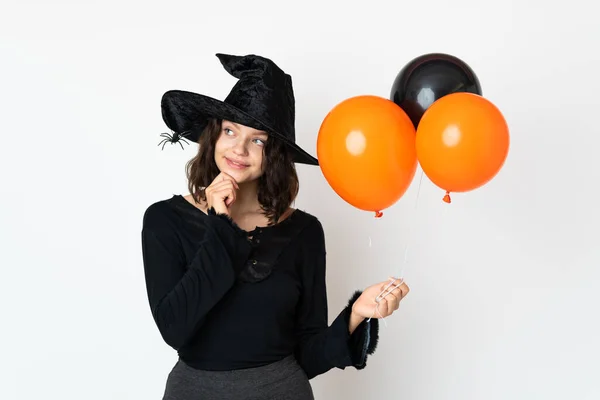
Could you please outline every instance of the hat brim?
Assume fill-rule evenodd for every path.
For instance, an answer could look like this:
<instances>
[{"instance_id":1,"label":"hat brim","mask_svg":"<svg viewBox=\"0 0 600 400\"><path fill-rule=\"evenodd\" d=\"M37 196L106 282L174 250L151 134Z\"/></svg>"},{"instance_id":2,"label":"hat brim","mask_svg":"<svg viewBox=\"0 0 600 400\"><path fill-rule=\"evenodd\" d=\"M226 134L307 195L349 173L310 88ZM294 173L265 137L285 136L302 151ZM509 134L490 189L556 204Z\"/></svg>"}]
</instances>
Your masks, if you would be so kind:
<instances>
[{"instance_id":1,"label":"hat brim","mask_svg":"<svg viewBox=\"0 0 600 400\"><path fill-rule=\"evenodd\" d=\"M251 116L234 106L223 101L204 95L187 91L175 90L169 90L163 96L161 102L162 117L166 125L175 132L182 134L185 139L196 142L209 119L214 118L227 120L267 132L271 135L284 142L289 149L294 162L311 165L319 165L318 160L284 135L278 132L263 122Z\"/></svg>"}]
</instances>

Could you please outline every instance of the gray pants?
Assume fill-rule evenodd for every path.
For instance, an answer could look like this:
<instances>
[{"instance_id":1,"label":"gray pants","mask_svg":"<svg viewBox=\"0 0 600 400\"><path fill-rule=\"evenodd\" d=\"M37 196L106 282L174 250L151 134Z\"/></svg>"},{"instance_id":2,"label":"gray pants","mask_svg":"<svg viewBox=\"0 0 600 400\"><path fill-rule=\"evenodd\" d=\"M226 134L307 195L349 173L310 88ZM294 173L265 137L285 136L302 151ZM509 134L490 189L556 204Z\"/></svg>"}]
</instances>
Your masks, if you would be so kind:
<instances>
[{"instance_id":1,"label":"gray pants","mask_svg":"<svg viewBox=\"0 0 600 400\"><path fill-rule=\"evenodd\" d=\"M209 371L197 370L186 365L183 361L179 360L168 376L163 400L219 400L223 399L232 400L267 400L271 399L284 400L314 400L312 389L306 375L292 355L282 360L262 367L230 371Z\"/></svg>"}]
</instances>

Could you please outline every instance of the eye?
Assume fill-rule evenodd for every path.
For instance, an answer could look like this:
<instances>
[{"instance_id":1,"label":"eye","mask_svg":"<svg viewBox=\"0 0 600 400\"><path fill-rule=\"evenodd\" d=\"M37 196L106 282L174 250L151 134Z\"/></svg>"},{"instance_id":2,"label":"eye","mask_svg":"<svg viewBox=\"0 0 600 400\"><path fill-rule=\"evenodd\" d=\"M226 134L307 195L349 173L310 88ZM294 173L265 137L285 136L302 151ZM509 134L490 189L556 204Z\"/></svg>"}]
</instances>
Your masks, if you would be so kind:
<instances>
[{"instance_id":1,"label":"eye","mask_svg":"<svg viewBox=\"0 0 600 400\"><path fill-rule=\"evenodd\" d=\"M254 141L257 145L262 146L264 146L266 143L266 141L262 139L257 138L255 139L254 140Z\"/></svg>"},{"instance_id":2,"label":"eye","mask_svg":"<svg viewBox=\"0 0 600 400\"><path fill-rule=\"evenodd\" d=\"M230 136L234 134L234 133L231 129L227 128L224 128L224 131L226 135Z\"/></svg>"}]
</instances>

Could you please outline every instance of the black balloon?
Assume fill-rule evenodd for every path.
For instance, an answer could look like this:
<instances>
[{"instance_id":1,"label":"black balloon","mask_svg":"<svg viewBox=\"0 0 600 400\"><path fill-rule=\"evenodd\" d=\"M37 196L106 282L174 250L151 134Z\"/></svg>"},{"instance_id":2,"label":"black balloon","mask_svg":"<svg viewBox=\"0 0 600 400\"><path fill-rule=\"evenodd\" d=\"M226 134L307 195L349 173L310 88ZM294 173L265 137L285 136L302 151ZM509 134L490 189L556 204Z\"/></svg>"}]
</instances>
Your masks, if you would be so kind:
<instances>
[{"instance_id":1,"label":"black balloon","mask_svg":"<svg viewBox=\"0 0 600 400\"><path fill-rule=\"evenodd\" d=\"M391 90L390 99L404 110L417 128L424 113L435 101L446 95L459 92L467 92L482 95L481 85L475 73L465 62L454 56L441 53L433 53L420 56L409 62L397 75Z\"/></svg>"}]
</instances>

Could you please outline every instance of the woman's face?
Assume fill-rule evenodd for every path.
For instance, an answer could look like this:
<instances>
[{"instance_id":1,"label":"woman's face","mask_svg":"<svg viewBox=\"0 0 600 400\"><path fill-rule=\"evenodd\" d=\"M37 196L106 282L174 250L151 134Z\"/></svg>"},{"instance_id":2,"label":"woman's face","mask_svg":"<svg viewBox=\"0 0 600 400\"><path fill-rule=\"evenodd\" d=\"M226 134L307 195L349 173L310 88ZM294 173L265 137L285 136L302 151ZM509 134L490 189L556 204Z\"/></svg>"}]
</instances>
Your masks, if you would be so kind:
<instances>
[{"instance_id":1,"label":"woman's face","mask_svg":"<svg viewBox=\"0 0 600 400\"><path fill-rule=\"evenodd\" d=\"M249 182L257 179L263 174L264 170L263 160L264 154L264 147L268 138L267 133L256 129L229 121L223 120L221 127L221 132L215 144L215 162L220 171L230 175L239 183Z\"/></svg>"}]
</instances>

